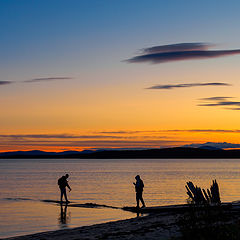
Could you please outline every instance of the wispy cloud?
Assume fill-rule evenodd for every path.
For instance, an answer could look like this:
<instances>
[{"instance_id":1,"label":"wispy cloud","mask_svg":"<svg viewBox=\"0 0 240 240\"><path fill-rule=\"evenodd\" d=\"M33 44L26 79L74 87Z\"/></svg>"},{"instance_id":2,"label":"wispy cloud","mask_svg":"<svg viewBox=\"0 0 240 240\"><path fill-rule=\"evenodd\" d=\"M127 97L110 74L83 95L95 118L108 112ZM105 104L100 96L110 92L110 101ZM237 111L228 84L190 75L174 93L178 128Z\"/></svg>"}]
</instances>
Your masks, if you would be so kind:
<instances>
[{"instance_id":1,"label":"wispy cloud","mask_svg":"<svg viewBox=\"0 0 240 240\"><path fill-rule=\"evenodd\" d=\"M53 147L57 148L62 147L66 147L71 149L76 148L104 148L108 147L121 148L136 148L134 147L153 148L167 146L178 146L184 142L187 143L187 141L179 141L175 139L170 139L163 134L159 135L153 135L153 136L145 134L138 135L136 134L131 135L125 134L121 135L113 134L101 134L97 133L93 134L71 134L66 133L62 134L0 134L0 149L3 148L13 149L15 147L19 149L25 148L36 148L41 149L47 147Z\"/></svg>"},{"instance_id":2,"label":"wispy cloud","mask_svg":"<svg viewBox=\"0 0 240 240\"><path fill-rule=\"evenodd\" d=\"M234 101L219 101L221 102L213 103L200 104L197 106L230 106L228 105L235 106L240 106L240 102L238 101L232 102Z\"/></svg>"},{"instance_id":3,"label":"wispy cloud","mask_svg":"<svg viewBox=\"0 0 240 240\"><path fill-rule=\"evenodd\" d=\"M238 109L238 107L236 108L226 108L224 109L231 110L240 110L240 106Z\"/></svg>"},{"instance_id":4,"label":"wispy cloud","mask_svg":"<svg viewBox=\"0 0 240 240\"><path fill-rule=\"evenodd\" d=\"M151 87L145 89L166 89L168 90L176 88L187 88L191 87L208 86L231 86L230 84L226 83L215 82L212 82L208 83L194 83L178 84L161 85L155 85Z\"/></svg>"},{"instance_id":5,"label":"wispy cloud","mask_svg":"<svg viewBox=\"0 0 240 240\"><path fill-rule=\"evenodd\" d=\"M41 82L51 81L58 80L70 80L74 78L70 77L48 77L46 78L34 78L29 80L21 81L18 82L28 83ZM2 85L6 85L10 84L17 83L17 81L0 81L0 86Z\"/></svg>"},{"instance_id":6,"label":"wispy cloud","mask_svg":"<svg viewBox=\"0 0 240 240\"><path fill-rule=\"evenodd\" d=\"M0 81L0 85L5 85L12 84L14 82L8 81Z\"/></svg>"},{"instance_id":7,"label":"wispy cloud","mask_svg":"<svg viewBox=\"0 0 240 240\"><path fill-rule=\"evenodd\" d=\"M225 99L229 99L234 97L226 97L222 96L220 97L213 97L205 98L201 98L198 100L207 101L224 101Z\"/></svg>"},{"instance_id":8,"label":"wispy cloud","mask_svg":"<svg viewBox=\"0 0 240 240\"><path fill-rule=\"evenodd\" d=\"M131 131L123 130L125 131L119 130L121 131L101 131L97 133L106 134L132 134L136 133L149 132L154 132L152 131Z\"/></svg>"},{"instance_id":9,"label":"wispy cloud","mask_svg":"<svg viewBox=\"0 0 240 240\"><path fill-rule=\"evenodd\" d=\"M146 134L152 134L149 136L165 133L180 133L184 132L199 133L240 133L240 129L166 129L162 130L159 130L139 131L102 131L98 133L105 134L117 134L121 135L136 134L141 134L139 135Z\"/></svg>"},{"instance_id":10,"label":"wispy cloud","mask_svg":"<svg viewBox=\"0 0 240 240\"><path fill-rule=\"evenodd\" d=\"M45 146L58 147L69 147L72 149L75 147L92 148L96 148L117 147L117 148L122 147L128 148L135 147L145 147L149 148L156 147L167 146L171 145L176 146L182 144L183 142L187 143L188 141L163 140L159 139L160 140L146 139L140 140L135 139L129 140L125 139L113 140L102 139L102 140L93 139L89 140L73 140L75 141L67 140L63 140L59 141L53 140L32 140L14 139L16 140L6 141L1 141L0 144L0 148L2 147L19 146L25 146L25 147L29 146L41 147Z\"/></svg>"},{"instance_id":11,"label":"wispy cloud","mask_svg":"<svg viewBox=\"0 0 240 240\"><path fill-rule=\"evenodd\" d=\"M35 140L37 139L41 141L63 141L67 140L67 141L71 140L77 141L82 139L99 140L104 140L108 139L115 140L134 140L139 141L139 139L165 139L168 137L164 136L159 136L140 135L140 136L135 134L135 135L128 136L130 135L108 135L104 134L92 135L81 135L61 134L0 134L0 140L17 140L15 141L24 140Z\"/></svg>"},{"instance_id":12,"label":"wispy cloud","mask_svg":"<svg viewBox=\"0 0 240 240\"><path fill-rule=\"evenodd\" d=\"M156 46L148 48L143 49L141 54L127 60L126 61L130 63L139 63L143 62L158 63L163 63L173 61L189 60L200 59L205 59L214 58L233 55L240 54L240 49L226 50L209 50L207 49L215 45L212 44L202 43L180 43L176 44L172 44L168 45Z\"/></svg>"},{"instance_id":13,"label":"wispy cloud","mask_svg":"<svg viewBox=\"0 0 240 240\"><path fill-rule=\"evenodd\" d=\"M121 136L111 135L80 135L62 134L8 134L2 134L1 136L0 134L0 138L4 138L19 139L110 139L118 139L122 138Z\"/></svg>"},{"instance_id":14,"label":"wispy cloud","mask_svg":"<svg viewBox=\"0 0 240 240\"><path fill-rule=\"evenodd\" d=\"M208 98L204 98L198 99L202 101L202 103L198 104L198 106L213 107L217 106L224 107L223 109L232 110L240 110L240 101L235 101L227 100L232 98L234 97L212 97ZM225 107L228 106L234 106L230 108ZM237 107L234 107L235 106Z\"/></svg>"},{"instance_id":15,"label":"wispy cloud","mask_svg":"<svg viewBox=\"0 0 240 240\"><path fill-rule=\"evenodd\" d=\"M66 133L60 134L0 134L0 139L18 140L28 140L47 141L51 140L56 141L62 141L69 140L73 139L77 141L83 139L99 140L104 139L122 140L135 139L135 140L140 138L143 139L157 139L155 138L163 139L167 139L170 137L165 135L165 133L174 133L172 134L185 132L198 133L240 133L240 129L165 129L161 130L152 130L140 131L142 130L134 131L103 131L95 132L95 134L70 134Z\"/></svg>"},{"instance_id":16,"label":"wispy cloud","mask_svg":"<svg viewBox=\"0 0 240 240\"><path fill-rule=\"evenodd\" d=\"M74 78L71 77L48 77L44 78L36 78L28 80L23 81L29 83L36 82L48 81L59 80L69 80Z\"/></svg>"},{"instance_id":17,"label":"wispy cloud","mask_svg":"<svg viewBox=\"0 0 240 240\"><path fill-rule=\"evenodd\" d=\"M217 134L221 136L226 136L229 134L240 134L240 129L165 129L159 130L145 130L127 131L129 130L92 132L75 134L68 133L52 134L0 134L0 151L6 149L16 150L17 149L21 150L25 149L47 149L51 148L53 149L66 148L70 150L75 149L86 149L93 148L91 149L104 148L153 148L166 147L181 146L184 144L191 144L193 141L182 136L198 136L200 140L203 135L204 139L211 134Z\"/></svg>"},{"instance_id":18,"label":"wispy cloud","mask_svg":"<svg viewBox=\"0 0 240 240\"><path fill-rule=\"evenodd\" d=\"M186 130L169 130L167 131L180 132L184 132L199 133L240 133L240 129L232 129L234 130L228 129L188 129Z\"/></svg>"},{"instance_id":19,"label":"wispy cloud","mask_svg":"<svg viewBox=\"0 0 240 240\"><path fill-rule=\"evenodd\" d=\"M202 43L177 43L179 44L175 44L156 46L142 49L141 51L146 54L155 53L169 52L176 51L185 51L202 50L206 50L210 47L215 45L212 44Z\"/></svg>"}]
</instances>

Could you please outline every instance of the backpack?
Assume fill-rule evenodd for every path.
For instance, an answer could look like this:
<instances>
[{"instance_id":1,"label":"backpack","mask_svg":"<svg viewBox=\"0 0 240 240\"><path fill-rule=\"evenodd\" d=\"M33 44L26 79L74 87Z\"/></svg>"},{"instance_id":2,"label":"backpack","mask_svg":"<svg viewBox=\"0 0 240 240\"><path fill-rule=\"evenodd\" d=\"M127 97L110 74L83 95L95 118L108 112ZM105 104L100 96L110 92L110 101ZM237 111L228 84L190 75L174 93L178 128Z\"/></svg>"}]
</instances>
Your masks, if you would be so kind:
<instances>
[{"instance_id":1,"label":"backpack","mask_svg":"<svg viewBox=\"0 0 240 240\"><path fill-rule=\"evenodd\" d=\"M62 177L58 179L58 184L60 187L63 183L63 177Z\"/></svg>"}]
</instances>

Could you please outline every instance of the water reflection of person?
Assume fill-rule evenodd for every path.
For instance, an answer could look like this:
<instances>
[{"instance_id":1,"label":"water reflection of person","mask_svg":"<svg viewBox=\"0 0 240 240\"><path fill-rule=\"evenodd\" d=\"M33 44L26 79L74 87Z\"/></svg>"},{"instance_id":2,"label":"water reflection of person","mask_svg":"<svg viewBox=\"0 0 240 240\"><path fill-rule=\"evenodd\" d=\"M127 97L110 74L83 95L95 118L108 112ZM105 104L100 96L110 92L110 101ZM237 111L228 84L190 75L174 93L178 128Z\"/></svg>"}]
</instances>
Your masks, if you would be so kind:
<instances>
[{"instance_id":1,"label":"water reflection of person","mask_svg":"<svg viewBox=\"0 0 240 240\"><path fill-rule=\"evenodd\" d=\"M71 216L67 215L67 206L69 205L65 204L63 208L63 204L60 204L60 213L59 217L58 221L59 219L59 224L61 228L66 228L67 226L70 221L70 217Z\"/></svg>"},{"instance_id":2,"label":"water reflection of person","mask_svg":"<svg viewBox=\"0 0 240 240\"><path fill-rule=\"evenodd\" d=\"M144 209L145 205L142 195L144 186L144 184L142 180L138 174L135 178L136 179L136 183L132 183L135 185L136 196L137 208L139 208L139 201L141 201L142 205L142 209L143 207Z\"/></svg>"}]
</instances>

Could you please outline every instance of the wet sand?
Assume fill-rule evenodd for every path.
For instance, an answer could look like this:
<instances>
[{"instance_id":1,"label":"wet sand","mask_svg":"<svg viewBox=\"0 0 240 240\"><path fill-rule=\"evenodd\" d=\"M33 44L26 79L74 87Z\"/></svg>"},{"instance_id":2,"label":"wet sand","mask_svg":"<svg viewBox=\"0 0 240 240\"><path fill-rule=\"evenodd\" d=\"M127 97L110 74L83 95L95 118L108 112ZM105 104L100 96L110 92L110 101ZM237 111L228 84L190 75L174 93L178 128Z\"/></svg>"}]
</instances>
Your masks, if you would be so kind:
<instances>
[{"instance_id":1,"label":"wet sand","mask_svg":"<svg viewBox=\"0 0 240 240\"><path fill-rule=\"evenodd\" d=\"M8 238L6 239L24 240L28 240L39 239L43 240L72 239L84 239L88 240L97 239L168 239L179 236L179 228L177 225L177 220L180 214L186 209L187 205L173 205L175 206L153 207L145 208L138 210L134 207L124 207L123 210L128 211L135 212L137 217L129 219L111 222L89 226L80 227L71 229L52 231L28 235L17 237ZM110 206L94 204L77 204L73 203L68 205L71 207L92 207L97 208L108 207L112 208Z\"/></svg>"},{"instance_id":2,"label":"wet sand","mask_svg":"<svg viewBox=\"0 0 240 240\"><path fill-rule=\"evenodd\" d=\"M82 240L105 239L159 239L157 240L177 239L181 238L181 233L179 225L179 220L189 209L189 205L174 205L176 206L154 207L147 208L140 210L139 217L137 217L137 212L135 218L111 222L89 226L79 227L71 229L52 231L28 235L18 237L8 238L6 239L23 240L34 240L38 239L45 240L81 239ZM234 204L223 204L221 207L222 210L226 210L234 216L234 212L238 214L235 217L239 218L240 203ZM135 207L126 207L125 210L132 211L136 211ZM211 207L214 212L215 206ZM75 204L71 207L77 207ZM140 215L144 213L144 217ZM226 225L226 222L222 223Z\"/></svg>"},{"instance_id":3,"label":"wet sand","mask_svg":"<svg viewBox=\"0 0 240 240\"><path fill-rule=\"evenodd\" d=\"M174 236L179 236L178 229L176 222L176 214L170 215L163 214L152 214L148 216L132 218L133 219L123 220L101 224L76 228L72 229L62 230L40 233L29 235L17 237L9 238L7 239L24 240L30 240L37 239L46 240L79 239L85 240L100 239L168 239Z\"/></svg>"}]
</instances>

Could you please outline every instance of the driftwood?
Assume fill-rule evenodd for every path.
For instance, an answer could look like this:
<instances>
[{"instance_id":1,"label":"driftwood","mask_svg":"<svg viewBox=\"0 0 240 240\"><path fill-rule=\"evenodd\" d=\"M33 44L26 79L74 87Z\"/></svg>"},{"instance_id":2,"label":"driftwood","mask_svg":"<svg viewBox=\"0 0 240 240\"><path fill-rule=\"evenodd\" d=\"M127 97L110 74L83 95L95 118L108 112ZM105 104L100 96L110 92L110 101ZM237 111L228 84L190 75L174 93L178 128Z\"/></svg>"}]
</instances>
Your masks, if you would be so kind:
<instances>
[{"instance_id":1,"label":"driftwood","mask_svg":"<svg viewBox=\"0 0 240 240\"><path fill-rule=\"evenodd\" d=\"M210 190L208 189L206 190L196 186L191 182L187 182L187 185L185 186L187 190L187 193L189 197L194 204L220 204L221 202L220 197L219 188L218 184L216 180L213 180L213 182L210 188Z\"/></svg>"}]
</instances>

